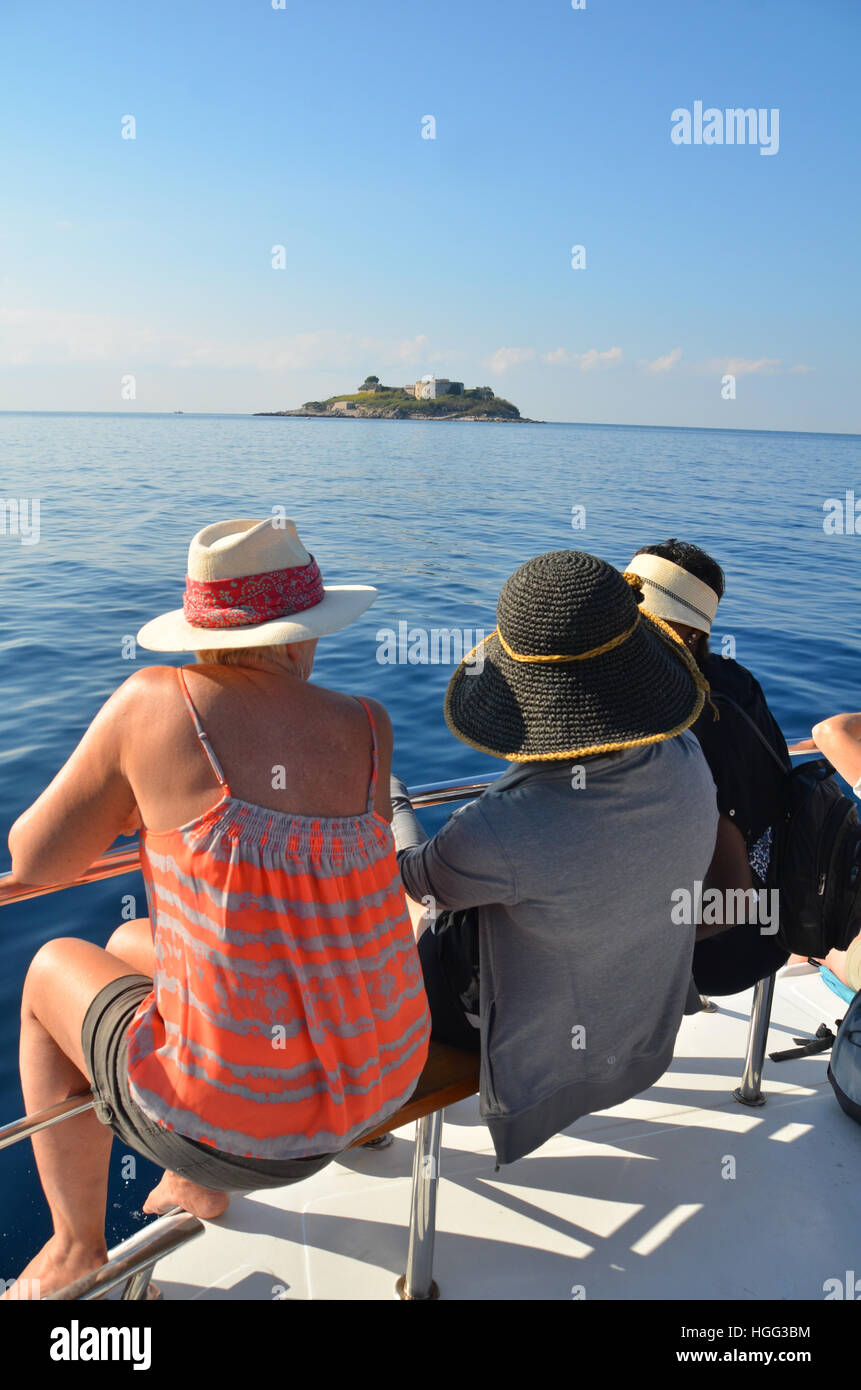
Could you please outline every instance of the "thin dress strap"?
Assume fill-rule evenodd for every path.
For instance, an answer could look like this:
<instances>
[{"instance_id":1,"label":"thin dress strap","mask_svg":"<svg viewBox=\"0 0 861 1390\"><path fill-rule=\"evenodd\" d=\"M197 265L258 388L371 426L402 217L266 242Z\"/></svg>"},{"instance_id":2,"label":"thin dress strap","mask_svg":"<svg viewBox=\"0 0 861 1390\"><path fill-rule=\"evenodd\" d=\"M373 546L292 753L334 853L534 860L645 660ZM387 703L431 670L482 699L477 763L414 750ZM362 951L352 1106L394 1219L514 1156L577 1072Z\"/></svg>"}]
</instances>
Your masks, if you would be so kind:
<instances>
[{"instance_id":1,"label":"thin dress strap","mask_svg":"<svg viewBox=\"0 0 861 1390\"><path fill-rule=\"evenodd\" d=\"M180 666L177 671L180 687L188 710L194 724L198 739L218 781L227 796L232 795L220 764L212 748L207 735L201 723L198 713L189 693L186 681L184 668Z\"/></svg>"},{"instance_id":2,"label":"thin dress strap","mask_svg":"<svg viewBox=\"0 0 861 1390\"><path fill-rule=\"evenodd\" d=\"M365 710L370 726L372 741L372 773L370 781L366 813L372 813L374 806L379 760L376 728L372 713L366 701L360 697L356 697Z\"/></svg>"}]
</instances>

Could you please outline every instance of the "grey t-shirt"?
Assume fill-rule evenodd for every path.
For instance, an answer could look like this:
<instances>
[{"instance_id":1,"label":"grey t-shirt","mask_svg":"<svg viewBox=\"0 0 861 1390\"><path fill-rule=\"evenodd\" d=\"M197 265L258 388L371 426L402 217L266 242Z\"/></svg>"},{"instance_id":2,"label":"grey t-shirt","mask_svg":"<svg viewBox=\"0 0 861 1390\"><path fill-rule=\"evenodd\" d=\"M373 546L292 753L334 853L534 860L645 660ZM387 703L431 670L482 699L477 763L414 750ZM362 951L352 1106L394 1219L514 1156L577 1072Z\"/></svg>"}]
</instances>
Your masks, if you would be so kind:
<instances>
[{"instance_id":1,"label":"grey t-shirt","mask_svg":"<svg viewBox=\"0 0 861 1390\"><path fill-rule=\"evenodd\" d=\"M500 1163L515 1161L581 1116L617 1104L652 1085L669 1065L690 982L695 927L671 921L672 893L705 878L715 844L718 818L715 786L696 737L687 732L671 740L571 763L537 762L514 766L486 792L454 814L434 837L426 840L404 796L396 794L393 828L405 890L418 901L430 894L438 909L478 907L480 955L481 1113L488 1123Z\"/></svg>"}]
</instances>

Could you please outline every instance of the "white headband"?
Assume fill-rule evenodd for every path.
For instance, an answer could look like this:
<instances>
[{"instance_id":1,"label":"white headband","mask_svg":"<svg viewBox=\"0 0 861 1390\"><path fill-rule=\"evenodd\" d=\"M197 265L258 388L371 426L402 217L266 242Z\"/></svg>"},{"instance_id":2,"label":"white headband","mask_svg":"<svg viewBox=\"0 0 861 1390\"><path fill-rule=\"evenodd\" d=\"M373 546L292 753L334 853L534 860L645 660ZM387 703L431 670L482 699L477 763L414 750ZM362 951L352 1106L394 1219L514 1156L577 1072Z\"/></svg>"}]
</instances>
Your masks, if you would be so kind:
<instances>
[{"instance_id":1,"label":"white headband","mask_svg":"<svg viewBox=\"0 0 861 1390\"><path fill-rule=\"evenodd\" d=\"M624 573L637 575L643 582L643 610L669 622L678 622L709 633L718 608L719 598L712 588L678 565L662 557L646 553L637 553Z\"/></svg>"}]
</instances>

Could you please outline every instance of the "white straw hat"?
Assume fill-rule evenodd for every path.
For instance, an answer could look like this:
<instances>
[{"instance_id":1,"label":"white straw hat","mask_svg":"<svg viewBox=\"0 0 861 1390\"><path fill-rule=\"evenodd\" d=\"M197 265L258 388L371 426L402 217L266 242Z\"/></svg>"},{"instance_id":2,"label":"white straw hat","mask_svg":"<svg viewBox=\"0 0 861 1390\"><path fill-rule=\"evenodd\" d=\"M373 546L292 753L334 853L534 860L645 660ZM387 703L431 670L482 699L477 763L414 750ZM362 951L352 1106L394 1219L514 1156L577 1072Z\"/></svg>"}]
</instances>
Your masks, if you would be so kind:
<instances>
[{"instance_id":1,"label":"white straw hat","mask_svg":"<svg viewBox=\"0 0 861 1390\"><path fill-rule=\"evenodd\" d=\"M708 634L718 610L719 597L709 585L669 559L649 553L638 552L624 572L627 576L636 575L642 580L643 610L667 622L678 622Z\"/></svg>"},{"instance_id":2,"label":"white straw hat","mask_svg":"<svg viewBox=\"0 0 861 1390\"><path fill-rule=\"evenodd\" d=\"M294 521L275 517L260 521L242 519L215 523L200 530L191 541L183 607L146 622L136 637L142 647L157 651L185 651L275 645L308 640L340 630L354 621L376 600L378 589L364 585L324 587L318 564L301 543Z\"/></svg>"}]
</instances>

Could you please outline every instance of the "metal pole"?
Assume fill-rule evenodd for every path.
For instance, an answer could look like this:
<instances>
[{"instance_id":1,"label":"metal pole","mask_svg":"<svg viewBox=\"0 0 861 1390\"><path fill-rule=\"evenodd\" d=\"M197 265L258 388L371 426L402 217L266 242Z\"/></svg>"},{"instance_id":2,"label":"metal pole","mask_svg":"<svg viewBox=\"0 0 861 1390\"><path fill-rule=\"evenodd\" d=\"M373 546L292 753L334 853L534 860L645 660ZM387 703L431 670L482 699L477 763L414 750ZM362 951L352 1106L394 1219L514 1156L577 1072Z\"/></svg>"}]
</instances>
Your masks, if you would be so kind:
<instances>
[{"instance_id":1,"label":"metal pole","mask_svg":"<svg viewBox=\"0 0 861 1390\"><path fill-rule=\"evenodd\" d=\"M139 845L135 843L108 851L74 879L47 885L32 885L22 884L10 889L5 887L12 874L0 874L0 906L14 903L132 872L140 870ZM480 777L452 780L418 786L408 791L415 809L455 802L479 795L502 775L502 771L492 771Z\"/></svg>"},{"instance_id":2,"label":"metal pole","mask_svg":"<svg viewBox=\"0 0 861 1390\"><path fill-rule=\"evenodd\" d=\"M139 847L137 843L130 846L124 846L108 852L97 859L85 870L75 878L67 881L45 885L22 884L10 891L5 888L6 881L12 877L11 873L0 875L0 906L29 899L127 873L140 870Z\"/></svg>"},{"instance_id":3,"label":"metal pole","mask_svg":"<svg viewBox=\"0 0 861 1390\"><path fill-rule=\"evenodd\" d=\"M146 1301L150 1280L154 1267L154 1262L130 1277L127 1282L120 1299L126 1301Z\"/></svg>"},{"instance_id":4,"label":"metal pole","mask_svg":"<svg viewBox=\"0 0 861 1390\"><path fill-rule=\"evenodd\" d=\"M747 1043L744 1071L741 1084L732 1094L739 1103L754 1107L763 1106L767 1101L761 1090L761 1082L776 976L772 974L756 983L754 990Z\"/></svg>"},{"instance_id":5,"label":"metal pole","mask_svg":"<svg viewBox=\"0 0 861 1390\"><path fill-rule=\"evenodd\" d=\"M94 1105L94 1099L90 1091L59 1102L32 1115L26 1115L19 1120L0 1128L0 1150L22 1140L43 1129L91 1109Z\"/></svg>"},{"instance_id":6,"label":"metal pole","mask_svg":"<svg viewBox=\"0 0 861 1390\"><path fill-rule=\"evenodd\" d=\"M417 1122L414 1156L408 1253L405 1274L397 1280L396 1289L400 1299L411 1301L424 1301L439 1299L439 1289L433 1279L433 1266L436 1214L436 1199L438 1182L442 1128L444 1111L440 1110L422 1118Z\"/></svg>"},{"instance_id":7,"label":"metal pole","mask_svg":"<svg viewBox=\"0 0 861 1390\"><path fill-rule=\"evenodd\" d=\"M407 790L414 810L454 802L479 795L503 775L503 771L492 771L481 777L463 779L463 778L428 784L423 784Z\"/></svg>"},{"instance_id":8,"label":"metal pole","mask_svg":"<svg viewBox=\"0 0 861 1390\"><path fill-rule=\"evenodd\" d=\"M97 1299L122 1283L143 1284L143 1293L134 1296L145 1298L149 1277L157 1260L179 1248L202 1233L205 1228L201 1221L187 1213L177 1212L162 1217L145 1230L130 1249L120 1247L120 1253L113 1256L100 1268L46 1297L45 1301L72 1301Z\"/></svg>"}]
</instances>

